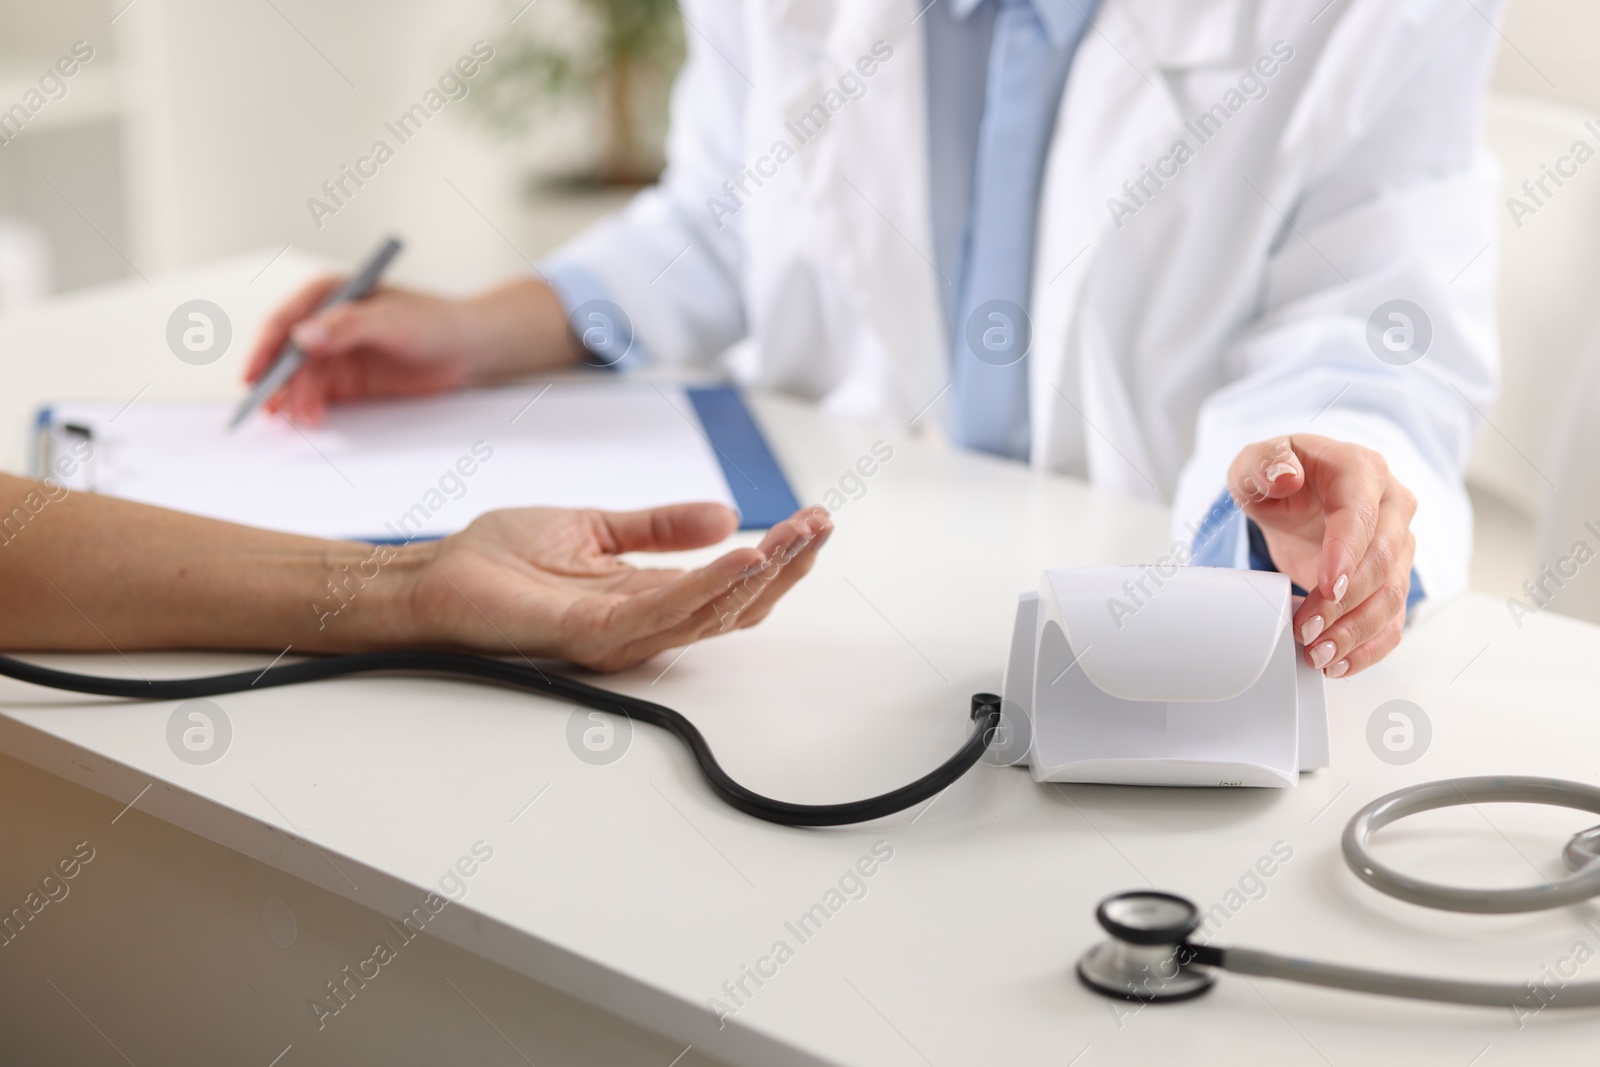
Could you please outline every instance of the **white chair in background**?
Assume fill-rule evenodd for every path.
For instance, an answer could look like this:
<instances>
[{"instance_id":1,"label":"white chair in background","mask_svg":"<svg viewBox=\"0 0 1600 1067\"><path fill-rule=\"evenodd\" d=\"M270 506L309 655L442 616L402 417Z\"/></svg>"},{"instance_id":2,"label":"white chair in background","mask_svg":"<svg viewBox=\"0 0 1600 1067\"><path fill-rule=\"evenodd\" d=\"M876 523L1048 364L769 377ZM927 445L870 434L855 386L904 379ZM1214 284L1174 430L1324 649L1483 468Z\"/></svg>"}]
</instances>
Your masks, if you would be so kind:
<instances>
[{"instance_id":1,"label":"white chair in background","mask_svg":"<svg viewBox=\"0 0 1600 1067\"><path fill-rule=\"evenodd\" d=\"M1600 356L1600 176L1600 117L1565 105L1537 99L1496 94L1487 109L1486 140L1502 169L1499 308L1503 361L1502 391L1469 469L1468 482L1507 503L1526 523L1516 536L1479 536L1481 549L1533 543L1523 559L1498 561L1526 580L1538 580L1543 564L1555 565L1581 537L1600 557L1600 537L1582 525L1592 518L1600 531L1600 478L1591 469L1591 458L1600 457L1600 374L1584 374L1585 365ZM1584 569L1543 605L1600 622L1600 561ZM1534 210L1514 220L1506 199L1513 196ZM1580 140L1588 147L1587 160L1579 164L1573 151ZM1564 169L1559 187L1548 172ZM1534 183L1533 197L1524 188L1524 182Z\"/></svg>"},{"instance_id":2,"label":"white chair in background","mask_svg":"<svg viewBox=\"0 0 1600 1067\"><path fill-rule=\"evenodd\" d=\"M1549 491L1538 529L1536 570L1522 599L1529 607L1544 607L1600 624L1600 357L1600 347L1590 345L1558 425L1558 446L1550 474L1557 487Z\"/></svg>"}]
</instances>

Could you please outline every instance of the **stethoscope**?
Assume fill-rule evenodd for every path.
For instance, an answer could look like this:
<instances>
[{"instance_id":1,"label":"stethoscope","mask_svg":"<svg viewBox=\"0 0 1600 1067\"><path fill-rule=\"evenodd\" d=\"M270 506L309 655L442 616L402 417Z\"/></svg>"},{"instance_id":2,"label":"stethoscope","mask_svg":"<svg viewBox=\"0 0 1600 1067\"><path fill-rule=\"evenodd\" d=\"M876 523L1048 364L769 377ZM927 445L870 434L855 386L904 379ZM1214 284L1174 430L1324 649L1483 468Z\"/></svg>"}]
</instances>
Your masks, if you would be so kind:
<instances>
[{"instance_id":1,"label":"stethoscope","mask_svg":"<svg viewBox=\"0 0 1600 1067\"><path fill-rule=\"evenodd\" d=\"M1247 949L1193 943L1190 939L1203 923L1199 908L1183 897L1159 891L1131 891L1107 898L1098 905L1095 918L1112 938L1089 949L1078 961L1077 973L1084 986L1105 996L1148 1003L1187 1000L1208 991L1218 970L1379 995L1470 1005L1523 1008L1600 1006L1600 982L1566 983L1549 999L1541 998L1530 983L1475 982L1386 972ZM1347 822L1340 845L1347 865L1358 878L1387 895L1425 907L1477 914L1500 914L1536 911L1578 903L1600 894L1600 826L1573 835L1562 852L1572 875L1545 884L1507 889L1459 888L1421 880L1389 868L1371 855L1368 842L1377 830L1404 817L1439 808L1478 803L1526 803L1565 807L1600 814L1600 789L1556 778L1490 776L1450 779L1405 787L1369 803Z\"/></svg>"},{"instance_id":2,"label":"stethoscope","mask_svg":"<svg viewBox=\"0 0 1600 1067\"><path fill-rule=\"evenodd\" d=\"M972 697L970 713L976 727L953 756L918 780L876 797L836 804L804 805L764 797L733 780L717 762L706 740L689 720L671 708L584 683L536 666L447 652L383 652L336 656L205 678L142 680L100 677L58 671L0 654L0 676L67 691L146 700L181 700L368 673L430 674L510 686L658 726L676 735L688 748L711 789L725 802L754 817L783 825L817 827L859 823L896 813L937 795L983 758L1001 724L1001 697L983 692ZM1551 1001L1540 1000L1531 985L1469 982L1392 973L1190 941L1203 922L1198 908L1182 896L1143 889L1102 900L1095 915L1111 939L1094 946L1079 959L1077 974L1088 988L1105 996L1150 1003L1186 1000L1209 990L1219 970L1381 995L1483 1006L1568 1007L1600 1006L1600 982L1567 983ZM1560 806L1600 814L1600 789L1579 783L1538 777L1473 777L1408 786L1368 804L1347 823L1341 842L1345 861L1356 876L1385 894L1426 907L1481 914L1528 912L1574 904L1600 895L1600 826L1575 834L1562 853L1573 875L1548 884L1512 889L1457 888L1412 878L1377 861L1367 847L1373 833L1396 820L1428 810L1474 803L1527 803Z\"/></svg>"}]
</instances>

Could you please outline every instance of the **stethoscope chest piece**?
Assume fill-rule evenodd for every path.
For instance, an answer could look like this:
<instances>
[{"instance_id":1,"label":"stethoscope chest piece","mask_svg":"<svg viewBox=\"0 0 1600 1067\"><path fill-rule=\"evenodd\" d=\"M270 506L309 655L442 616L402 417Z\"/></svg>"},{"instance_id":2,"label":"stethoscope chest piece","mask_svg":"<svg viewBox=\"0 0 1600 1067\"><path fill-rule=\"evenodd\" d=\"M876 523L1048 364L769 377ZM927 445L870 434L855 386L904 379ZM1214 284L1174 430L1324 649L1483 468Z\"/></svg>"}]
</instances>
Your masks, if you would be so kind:
<instances>
[{"instance_id":1,"label":"stethoscope chest piece","mask_svg":"<svg viewBox=\"0 0 1600 1067\"><path fill-rule=\"evenodd\" d=\"M1078 974L1084 985L1100 995L1148 1003L1189 999L1209 989L1218 970L1356 992L1535 1013L1545 1007L1600 1008L1600 981L1561 983L1559 994L1525 981L1487 982L1392 972L1236 947L1196 944L1190 940L1202 923L1194 904L1174 894L1144 890L1110 896L1099 905L1095 917L1112 939L1094 946L1079 959ZM1563 854L1572 875L1535 885L1510 888L1458 887L1423 881L1386 866L1373 857L1368 843L1377 830L1408 815L1465 804L1494 803L1546 804L1600 814L1600 788L1583 783L1536 777L1498 776L1460 778L1409 786L1370 803L1350 819L1341 841L1347 865L1358 878L1388 896L1422 906L1464 913L1508 914L1571 906L1600 899L1600 826L1579 832L1570 839Z\"/></svg>"},{"instance_id":2,"label":"stethoscope chest piece","mask_svg":"<svg viewBox=\"0 0 1600 1067\"><path fill-rule=\"evenodd\" d=\"M1080 981L1097 994L1145 1003L1168 1002L1193 998L1206 992L1214 982L1212 970L1196 961L1196 948L1187 941L1202 922L1195 904L1174 894L1153 891L1132 891L1107 898L1099 905L1095 917L1112 938L1093 947L1081 957L1076 968Z\"/></svg>"}]
</instances>

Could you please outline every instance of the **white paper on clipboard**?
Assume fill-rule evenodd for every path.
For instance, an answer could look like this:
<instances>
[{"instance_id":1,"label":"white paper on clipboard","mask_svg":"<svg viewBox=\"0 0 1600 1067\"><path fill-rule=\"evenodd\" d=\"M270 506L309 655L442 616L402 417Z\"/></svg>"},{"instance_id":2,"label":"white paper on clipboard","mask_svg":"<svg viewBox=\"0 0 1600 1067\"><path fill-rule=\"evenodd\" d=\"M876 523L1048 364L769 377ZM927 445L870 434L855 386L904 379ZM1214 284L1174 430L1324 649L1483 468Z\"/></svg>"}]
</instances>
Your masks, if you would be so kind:
<instances>
[{"instance_id":1,"label":"white paper on clipboard","mask_svg":"<svg viewBox=\"0 0 1600 1067\"><path fill-rule=\"evenodd\" d=\"M59 403L41 421L42 440L59 440L51 427L78 426L91 432L94 452L86 473L95 492L273 530L330 538L395 541L444 536L492 509L529 506L588 507L628 510L688 501L735 502L713 447L700 426L683 387L646 382L606 381L541 383L468 391L422 399L348 404L331 409L322 427L301 429L272 414L254 417L231 434L224 429L234 403L226 400L141 400L135 403Z\"/></svg>"}]
</instances>

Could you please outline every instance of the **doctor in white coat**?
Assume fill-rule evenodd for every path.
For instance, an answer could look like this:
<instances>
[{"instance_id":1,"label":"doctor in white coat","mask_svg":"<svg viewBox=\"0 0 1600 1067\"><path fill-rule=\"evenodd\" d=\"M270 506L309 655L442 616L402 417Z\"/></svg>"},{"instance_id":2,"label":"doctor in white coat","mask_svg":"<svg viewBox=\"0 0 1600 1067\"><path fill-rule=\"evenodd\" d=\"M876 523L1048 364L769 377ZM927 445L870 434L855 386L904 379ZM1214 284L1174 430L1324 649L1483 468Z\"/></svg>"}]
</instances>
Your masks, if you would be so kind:
<instances>
[{"instance_id":1,"label":"doctor in white coat","mask_svg":"<svg viewBox=\"0 0 1600 1067\"><path fill-rule=\"evenodd\" d=\"M436 390L584 362L725 367L741 383L811 398L829 412L894 417L967 446L1083 478L1110 492L1172 504L1180 555L1201 562L1278 568L1309 594L1294 619L1310 662L1335 678L1368 667L1396 646L1411 604L1454 594L1466 585L1472 521L1461 473L1496 386L1494 172L1478 136L1500 5L1441 0L830 0L682 0L690 55L674 89L667 169L660 183L558 252L541 273L462 301L388 289L366 302L311 314L333 280L316 283L282 308L256 345L252 378L291 331L312 358L277 402L289 417L314 423L330 401Z\"/></svg>"}]
</instances>

